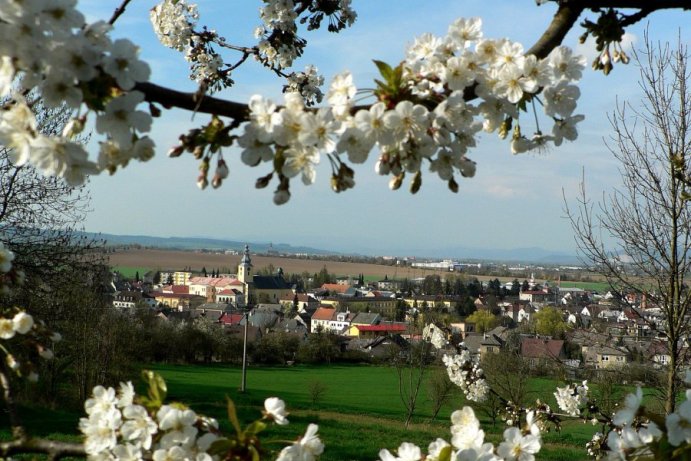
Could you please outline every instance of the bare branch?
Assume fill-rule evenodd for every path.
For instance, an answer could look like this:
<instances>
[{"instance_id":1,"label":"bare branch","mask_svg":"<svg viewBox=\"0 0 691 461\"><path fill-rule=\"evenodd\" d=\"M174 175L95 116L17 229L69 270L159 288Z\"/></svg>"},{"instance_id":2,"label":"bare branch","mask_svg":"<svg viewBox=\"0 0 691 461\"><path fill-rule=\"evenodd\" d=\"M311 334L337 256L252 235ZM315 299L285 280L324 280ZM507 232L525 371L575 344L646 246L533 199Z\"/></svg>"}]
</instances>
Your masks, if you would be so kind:
<instances>
[{"instance_id":1,"label":"bare branch","mask_svg":"<svg viewBox=\"0 0 691 461\"><path fill-rule=\"evenodd\" d=\"M132 0L123 0L123 1L120 6L116 8L112 16L108 22L108 24L113 25L118 19L125 11L127 6L130 2Z\"/></svg>"}]
</instances>

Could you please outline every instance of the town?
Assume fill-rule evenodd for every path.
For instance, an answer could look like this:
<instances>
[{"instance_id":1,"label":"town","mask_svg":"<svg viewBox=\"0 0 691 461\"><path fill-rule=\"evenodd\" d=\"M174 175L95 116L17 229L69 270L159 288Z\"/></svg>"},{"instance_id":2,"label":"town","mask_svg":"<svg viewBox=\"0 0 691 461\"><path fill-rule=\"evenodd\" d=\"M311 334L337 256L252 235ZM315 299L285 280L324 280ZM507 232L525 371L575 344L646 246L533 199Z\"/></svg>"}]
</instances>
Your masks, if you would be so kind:
<instances>
[{"instance_id":1,"label":"town","mask_svg":"<svg viewBox=\"0 0 691 461\"><path fill-rule=\"evenodd\" d=\"M131 280L117 278L112 303L120 311L132 313L141 307L162 322L193 325L203 323L203 329L215 328L227 338L242 341L245 336L253 351L266 351L266 343L283 342L272 354L253 353L255 361L290 364L297 360L318 361L324 354L299 355L300 345L309 343L311 336L328 334L330 338L328 360L342 359L374 362L386 360L393 354L405 354L412 344L422 341L429 343L438 357L463 347L481 358L502 352L515 354L532 372L569 377L597 376L598 371L626 373L625 380L650 382L670 360L662 331L664 316L659 308L643 297L611 290L601 293L528 278L504 283L496 279L485 282L454 272L424 276L413 280L387 278L365 283L363 275L335 277L325 269L306 280L287 275L279 268L255 269L250 248L246 245L236 273L195 273L191 271L161 271ZM193 360L223 360L222 354L208 349L185 355Z\"/></svg>"}]
</instances>

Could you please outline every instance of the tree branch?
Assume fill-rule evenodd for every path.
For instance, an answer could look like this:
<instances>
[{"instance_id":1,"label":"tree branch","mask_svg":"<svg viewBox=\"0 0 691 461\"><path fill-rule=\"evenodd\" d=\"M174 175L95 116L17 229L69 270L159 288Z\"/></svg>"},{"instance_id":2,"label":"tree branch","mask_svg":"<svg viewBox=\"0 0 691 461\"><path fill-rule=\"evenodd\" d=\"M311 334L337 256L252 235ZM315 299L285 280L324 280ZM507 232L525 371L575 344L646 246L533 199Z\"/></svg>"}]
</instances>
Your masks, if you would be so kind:
<instances>
[{"instance_id":1,"label":"tree branch","mask_svg":"<svg viewBox=\"0 0 691 461\"><path fill-rule=\"evenodd\" d=\"M24 438L0 443L0 454L3 458L16 453L40 453L48 455L49 459L58 459L70 456L73 457L87 457L83 444L78 443L62 442L36 438Z\"/></svg>"},{"instance_id":2,"label":"tree branch","mask_svg":"<svg viewBox=\"0 0 691 461\"><path fill-rule=\"evenodd\" d=\"M108 22L108 24L113 25L118 19L125 11L127 6L130 2L132 0L123 0L123 1L120 6L116 8L112 16Z\"/></svg>"},{"instance_id":3,"label":"tree branch","mask_svg":"<svg viewBox=\"0 0 691 461\"><path fill-rule=\"evenodd\" d=\"M687 10L691 8L688 0L658 0L652 7L649 0L559 0L559 7L547 29L533 46L525 54L533 54L539 58L544 58L555 48L562 43L566 35L574 26L582 12L587 9L612 8L641 9L641 15L646 15L653 11L665 9L680 9ZM237 125L248 120L248 108L246 104L221 99L208 96L200 96L196 93L179 91L151 83L137 83L135 89L144 93L146 101L160 104L168 109L174 107L188 110L232 118ZM474 90L470 89L466 94L466 100L470 100L475 98ZM365 108L369 106L358 106L357 109ZM125 0L123 6L127 4Z\"/></svg>"},{"instance_id":4,"label":"tree branch","mask_svg":"<svg viewBox=\"0 0 691 461\"><path fill-rule=\"evenodd\" d=\"M585 8L580 6L573 6L569 3L560 5L551 22L545 31L535 44L526 52L527 55L532 54L541 59L545 58L551 51L562 43L567 33L572 29L578 18Z\"/></svg>"}]
</instances>

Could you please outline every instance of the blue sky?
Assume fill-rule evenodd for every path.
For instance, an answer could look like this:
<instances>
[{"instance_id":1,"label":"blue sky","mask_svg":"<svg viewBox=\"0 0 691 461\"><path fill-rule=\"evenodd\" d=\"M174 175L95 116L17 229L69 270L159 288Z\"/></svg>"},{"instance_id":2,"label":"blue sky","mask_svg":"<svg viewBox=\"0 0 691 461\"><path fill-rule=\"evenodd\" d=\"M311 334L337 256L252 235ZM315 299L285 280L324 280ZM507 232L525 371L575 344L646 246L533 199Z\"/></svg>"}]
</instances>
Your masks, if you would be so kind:
<instances>
[{"instance_id":1,"label":"blue sky","mask_svg":"<svg viewBox=\"0 0 691 461\"><path fill-rule=\"evenodd\" d=\"M424 174L422 190L414 196L404 186L398 191L389 191L388 178L375 175L373 167L376 156L356 168L356 188L337 195L330 190L328 161L324 158L315 184L309 187L293 180L291 202L279 208L272 203L273 185L262 191L254 188L255 179L268 173L267 167L250 168L240 163L236 149L223 152L231 172L221 189L200 191L196 186L197 162L188 155L172 160L165 155L181 133L204 122L207 117L169 110L155 122L152 136L157 144L157 157L147 163L134 163L110 177L106 174L90 179L91 211L84 224L86 231L163 236L200 236L246 241L284 243L374 254L418 254L450 247L493 248L541 247L553 251L576 252L570 226L564 217L562 192L573 198L584 173L589 191L595 199L619 184L617 166L603 142L610 134L607 116L618 101L640 99L636 67L619 65L608 78L587 68L580 85L582 94L577 112L586 115L578 140L541 154L511 156L508 143L497 140L495 135L484 135L470 156L479 163L476 178L461 180L459 194L450 193L434 173ZM506 37L522 42L527 49L544 29L554 11L555 5L536 6L531 0L365 1L352 1L359 16L354 26L338 35L320 31L303 34L309 41L307 52L294 66L299 70L314 63L330 82L330 77L346 68L353 73L357 87L371 87L376 74L372 58L396 63L402 59L406 44L425 31L443 35L455 17L482 17L485 37ZM114 37L129 37L142 48L142 57L152 65L152 82L194 92L196 86L187 79L187 66L181 55L159 45L148 22L148 11L156 2L133 1L116 27ZM252 31L258 24L259 1L243 0L199 1L200 23L216 29L233 44L253 45ZM236 85L218 96L246 102L252 94L260 93L280 101L281 82L252 62L235 72ZM647 24L654 40L675 42L679 34L687 43L689 37L688 14L666 12L653 14L648 21L629 29L629 40L640 43ZM109 17L117 2L92 0L79 2L90 20ZM577 45L578 29L564 41L593 59L593 49ZM459 252L448 256L463 257Z\"/></svg>"}]
</instances>

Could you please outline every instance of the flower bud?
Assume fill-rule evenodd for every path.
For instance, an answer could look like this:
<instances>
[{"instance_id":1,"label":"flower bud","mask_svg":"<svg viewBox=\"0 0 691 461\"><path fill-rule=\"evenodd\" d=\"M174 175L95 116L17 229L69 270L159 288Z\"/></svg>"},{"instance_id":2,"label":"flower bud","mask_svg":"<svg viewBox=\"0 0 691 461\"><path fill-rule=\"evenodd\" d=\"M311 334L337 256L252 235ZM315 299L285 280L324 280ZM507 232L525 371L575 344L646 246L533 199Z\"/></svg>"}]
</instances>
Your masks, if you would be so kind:
<instances>
[{"instance_id":1,"label":"flower bud","mask_svg":"<svg viewBox=\"0 0 691 461\"><path fill-rule=\"evenodd\" d=\"M392 177L392 178L389 183L389 186L391 190L398 190L401 186L403 180L405 176L405 173L400 173L402 174Z\"/></svg>"},{"instance_id":2,"label":"flower bud","mask_svg":"<svg viewBox=\"0 0 691 461\"><path fill-rule=\"evenodd\" d=\"M290 198L290 193L288 190L282 189L277 189L274 194L273 200L276 205L282 205L288 202Z\"/></svg>"},{"instance_id":3,"label":"flower bud","mask_svg":"<svg viewBox=\"0 0 691 461\"><path fill-rule=\"evenodd\" d=\"M217 163L216 175L221 179L225 179L227 178L229 174L229 170L225 161L221 158L220 157Z\"/></svg>"},{"instance_id":4,"label":"flower bud","mask_svg":"<svg viewBox=\"0 0 691 461\"><path fill-rule=\"evenodd\" d=\"M83 131L85 124L85 118L83 115L82 117L70 119L64 128L62 134L64 137L71 138L78 135Z\"/></svg>"},{"instance_id":5,"label":"flower bud","mask_svg":"<svg viewBox=\"0 0 691 461\"><path fill-rule=\"evenodd\" d=\"M198 176L197 181L197 186L202 190L204 190L208 185L208 180L205 174L202 174Z\"/></svg>"},{"instance_id":6,"label":"flower bud","mask_svg":"<svg viewBox=\"0 0 691 461\"><path fill-rule=\"evenodd\" d=\"M255 188L260 189L265 188L270 182L273 176L273 173L268 174L268 175L258 178L255 183Z\"/></svg>"},{"instance_id":7,"label":"flower bud","mask_svg":"<svg viewBox=\"0 0 691 461\"><path fill-rule=\"evenodd\" d=\"M450 178L448 182L448 189L455 193L458 193L459 187L458 183L457 183L453 177L451 178Z\"/></svg>"},{"instance_id":8,"label":"flower bud","mask_svg":"<svg viewBox=\"0 0 691 461\"><path fill-rule=\"evenodd\" d=\"M6 359L6 363L8 367L9 368L14 371L18 370L20 366L20 365L12 354L7 354Z\"/></svg>"},{"instance_id":9,"label":"flower bud","mask_svg":"<svg viewBox=\"0 0 691 461\"><path fill-rule=\"evenodd\" d=\"M39 348L39 356L43 358L44 359L49 360L53 359L54 355L52 351L52 350L45 348L40 347L42 348Z\"/></svg>"},{"instance_id":10,"label":"flower bud","mask_svg":"<svg viewBox=\"0 0 691 461\"><path fill-rule=\"evenodd\" d=\"M380 159L376 162L375 167L375 172L380 175L388 175L390 172L390 168L387 162L386 162L381 159Z\"/></svg>"},{"instance_id":11,"label":"flower bud","mask_svg":"<svg viewBox=\"0 0 691 461\"><path fill-rule=\"evenodd\" d=\"M167 156L171 158L178 157L184 152L184 147L180 145L170 149Z\"/></svg>"},{"instance_id":12,"label":"flower bud","mask_svg":"<svg viewBox=\"0 0 691 461\"><path fill-rule=\"evenodd\" d=\"M476 162L473 161L465 157L462 157L459 162L459 169L463 177L474 177L476 170Z\"/></svg>"},{"instance_id":13,"label":"flower bud","mask_svg":"<svg viewBox=\"0 0 691 461\"><path fill-rule=\"evenodd\" d=\"M413 195L414 194L418 192L420 188L422 183L422 178L421 173L419 170L415 175L411 183L410 187L410 191Z\"/></svg>"}]
</instances>

